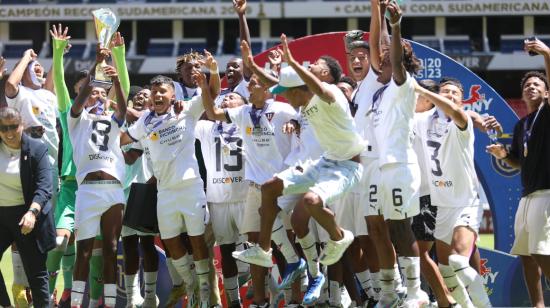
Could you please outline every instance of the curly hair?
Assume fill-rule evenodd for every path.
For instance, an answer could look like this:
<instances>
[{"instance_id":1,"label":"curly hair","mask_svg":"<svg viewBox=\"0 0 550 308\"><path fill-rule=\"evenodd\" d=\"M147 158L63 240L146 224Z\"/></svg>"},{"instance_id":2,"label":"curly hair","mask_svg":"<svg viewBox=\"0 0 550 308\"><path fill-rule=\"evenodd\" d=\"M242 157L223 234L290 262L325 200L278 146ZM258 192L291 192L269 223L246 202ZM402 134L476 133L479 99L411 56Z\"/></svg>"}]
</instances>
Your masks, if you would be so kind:
<instances>
[{"instance_id":1,"label":"curly hair","mask_svg":"<svg viewBox=\"0 0 550 308\"><path fill-rule=\"evenodd\" d=\"M546 77L547 76L542 73L537 71L530 71L526 73L525 74L522 78L520 83L522 91L528 79L534 77L538 78L544 82L547 91L548 89L549 91L549 86L548 81Z\"/></svg>"},{"instance_id":2,"label":"curly hair","mask_svg":"<svg viewBox=\"0 0 550 308\"><path fill-rule=\"evenodd\" d=\"M203 59L203 55L199 53L196 51L191 50L190 52L183 55L177 57L176 62L176 72L179 76L181 74L181 70L184 64L189 63Z\"/></svg>"},{"instance_id":3,"label":"curly hair","mask_svg":"<svg viewBox=\"0 0 550 308\"><path fill-rule=\"evenodd\" d=\"M333 81L332 83L334 84L338 83L342 75L342 70L341 66L338 61L334 58L330 56L326 55L320 57L320 59L324 60L328 68Z\"/></svg>"},{"instance_id":4,"label":"curly hair","mask_svg":"<svg viewBox=\"0 0 550 308\"><path fill-rule=\"evenodd\" d=\"M403 63L405 67L406 71L413 75L421 69L421 63L414 53L411 44L407 41L403 39L401 41L401 45L403 49Z\"/></svg>"}]
</instances>

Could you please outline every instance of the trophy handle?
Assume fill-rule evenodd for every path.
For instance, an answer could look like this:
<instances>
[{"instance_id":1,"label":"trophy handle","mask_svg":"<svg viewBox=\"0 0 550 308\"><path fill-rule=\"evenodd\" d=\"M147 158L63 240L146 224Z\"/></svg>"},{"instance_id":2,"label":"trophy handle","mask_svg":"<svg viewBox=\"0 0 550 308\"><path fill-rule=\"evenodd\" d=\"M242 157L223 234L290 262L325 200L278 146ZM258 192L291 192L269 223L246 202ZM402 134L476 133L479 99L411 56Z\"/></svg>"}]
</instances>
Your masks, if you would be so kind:
<instances>
[{"instance_id":1,"label":"trophy handle","mask_svg":"<svg viewBox=\"0 0 550 308\"><path fill-rule=\"evenodd\" d=\"M101 87L107 89L111 87L112 86L112 82L110 77L105 75L104 71L104 67L108 66L107 65L106 61L104 59L103 61L97 64L95 69L95 73L93 78L90 82L90 86L95 87Z\"/></svg>"}]
</instances>

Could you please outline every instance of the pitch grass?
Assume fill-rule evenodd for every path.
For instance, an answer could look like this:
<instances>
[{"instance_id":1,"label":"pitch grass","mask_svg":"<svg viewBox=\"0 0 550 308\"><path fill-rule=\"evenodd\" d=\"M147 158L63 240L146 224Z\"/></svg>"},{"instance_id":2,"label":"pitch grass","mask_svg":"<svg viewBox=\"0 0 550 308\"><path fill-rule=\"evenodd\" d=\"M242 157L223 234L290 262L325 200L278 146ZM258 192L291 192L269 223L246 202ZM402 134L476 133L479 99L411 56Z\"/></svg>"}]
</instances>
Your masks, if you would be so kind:
<instances>
[{"instance_id":1,"label":"pitch grass","mask_svg":"<svg viewBox=\"0 0 550 308\"><path fill-rule=\"evenodd\" d=\"M2 272L10 298L13 304L11 289L11 287L13 280L13 271L11 263L11 251L9 248L4 254L0 263L0 268ZM485 248L490 249L494 249L494 238L493 234L481 234L480 239L479 246ZM63 274L60 270L56 284L56 288L58 291L58 301L60 297L63 290Z\"/></svg>"}]
</instances>

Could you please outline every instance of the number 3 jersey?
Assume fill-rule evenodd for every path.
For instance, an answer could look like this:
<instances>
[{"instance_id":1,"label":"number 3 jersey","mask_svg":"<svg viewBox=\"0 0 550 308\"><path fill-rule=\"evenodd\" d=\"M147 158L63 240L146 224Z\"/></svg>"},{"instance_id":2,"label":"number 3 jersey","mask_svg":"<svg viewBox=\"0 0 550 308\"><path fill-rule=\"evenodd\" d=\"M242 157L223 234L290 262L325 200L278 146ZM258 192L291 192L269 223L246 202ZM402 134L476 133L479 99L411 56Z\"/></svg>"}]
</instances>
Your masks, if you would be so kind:
<instances>
[{"instance_id":1,"label":"number 3 jersey","mask_svg":"<svg viewBox=\"0 0 550 308\"><path fill-rule=\"evenodd\" d=\"M158 188L163 189L184 184L183 181L189 180L200 179L194 144L195 140L194 130L198 120L204 111L201 96L196 96L189 100L184 102L183 110L177 116L171 108L168 113L162 115L158 115L153 111L145 112L135 124L128 128L128 135L136 141L141 141L142 146L149 149L153 166L153 171L157 181Z\"/></svg>"},{"instance_id":2,"label":"number 3 jersey","mask_svg":"<svg viewBox=\"0 0 550 308\"><path fill-rule=\"evenodd\" d=\"M424 159L430 188L430 195L432 204L441 207L463 207L478 206L480 203L478 194L479 190L479 183L474 165L474 133L472 119L468 117L467 127L463 130L456 126L454 122L445 116L441 111L437 112L431 111L432 115L418 117L416 124L418 134L422 143L423 156L418 159Z\"/></svg>"},{"instance_id":3,"label":"number 3 jersey","mask_svg":"<svg viewBox=\"0 0 550 308\"><path fill-rule=\"evenodd\" d=\"M87 174L93 172L102 171L111 175L122 183L125 177L125 163L120 146L120 134L122 124L112 115L93 115L83 110L79 117L75 118L71 116L70 112L67 113L70 139L73 146L73 158L77 169L76 174L77 182L81 183Z\"/></svg>"},{"instance_id":4,"label":"number 3 jersey","mask_svg":"<svg viewBox=\"0 0 550 308\"><path fill-rule=\"evenodd\" d=\"M207 201L216 203L229 202L236 202L245 200L247 195L248 187L245 181L243 149L242 150L243 142L240 136L240 132L235 124L231 124L201 120L197 124L195 131L195 137L201 141L201 148L207 172Z\"/></svg>"}]
</instances>

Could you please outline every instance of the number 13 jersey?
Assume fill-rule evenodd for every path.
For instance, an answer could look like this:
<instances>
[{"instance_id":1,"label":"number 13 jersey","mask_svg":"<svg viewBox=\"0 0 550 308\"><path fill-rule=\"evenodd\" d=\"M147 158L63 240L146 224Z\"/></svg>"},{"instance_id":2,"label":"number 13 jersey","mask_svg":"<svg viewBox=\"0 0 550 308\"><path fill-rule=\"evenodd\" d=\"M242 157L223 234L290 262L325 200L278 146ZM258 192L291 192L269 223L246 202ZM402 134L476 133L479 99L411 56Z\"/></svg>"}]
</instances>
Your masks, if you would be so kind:
<instances>
[{"instance_id":1,"label":"number 13 jersey","mask_svg":"<svg viewBox=\"0 0 550 308\"><path fill-rule=\"evenodd\" d=\"M234 124L228 124L220 122L216 122L200 120L195 129L195 137L201 141L201 149L207 173L207 201L217 203L242 201L246 199L248 188L245 178L244 170L243 143L238 127Z\"/></svg>"},{"instance_id":2,"label":"number 13 jersey","mask_svg":"<svg viewBox=\"0 0 550 308\"><path fill-rule=\"evenodd\" d=\"M463 130L456 126L454 122L446 117L442 112L435 112L430 116L419 117L417 123L417 131L421 139L424 156L418 159L424 159L429 182L431 201L433 205L441 207L465 207L476 206L480 204L478 193L479 189L479 183L474 165L474 133L472 119L468 117L467 127Z\"/></svg>"},{"instance_id":3,"label":"number 13 jersey","mask_svg":"<svg viewBox=\"0 0 550 308\"><path fill-rule=\"evenodd\" d=\"M113 115L93 115L84 110L77 118L72 117L70 112L67 113L70 139L73 146L73 158L77 169L76 176L79 185L84 179L89 172L102 171L111 175L122 183L125 178L125 164L120 145L120 137L121 127L123 123L119 123Z\"/></svg>"}]
</instances>

